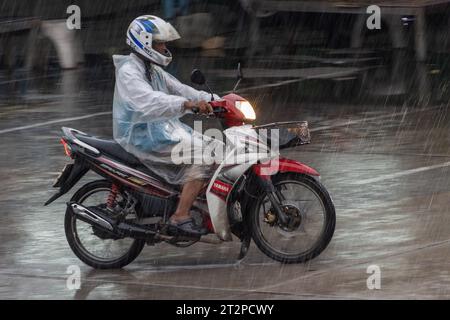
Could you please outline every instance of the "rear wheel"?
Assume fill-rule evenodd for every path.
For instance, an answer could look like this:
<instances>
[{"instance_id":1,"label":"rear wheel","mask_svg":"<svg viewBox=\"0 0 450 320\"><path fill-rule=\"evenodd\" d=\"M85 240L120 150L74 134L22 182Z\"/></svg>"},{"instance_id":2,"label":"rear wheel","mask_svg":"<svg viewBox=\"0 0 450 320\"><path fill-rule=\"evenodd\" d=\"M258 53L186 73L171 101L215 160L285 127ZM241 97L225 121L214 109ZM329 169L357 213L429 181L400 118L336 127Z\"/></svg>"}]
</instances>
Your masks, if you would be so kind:
<instances>
[{"instance_id":1,"label":"rear wheel","mask_svg":"<svg viewBox=\"0 0 450 320\"><path fill-rule=\"evenodd\" d=\"M129 238L115 238L107 235L96 229L91 225L78 219L68 207L65 216L65 231L67 240L72 250L78 258L91 267L99 269L110 269L121 268L132 262L140 253L145 245L145 241ZM112 187L112 183L105 180L98 180L85 185L75 193L71 200L87 207L95 206L101 208L106 208L106 201ZM119 199L122 196L118 195Z\"/></svg>"},{"instance_id":2,"label":"rear wheel","mask_svg":"<svg viewBox=\"0 0 450 320\"><path fill-rule=\"evenodd\" d=\"M330 196L322 184L310 176L290 173L284 173L273 176L272 181L276 189L282 208L291 221L288 225L282 225L274 211L266 194L261 194L256 200L252 209L250 218L252 231L252 237L259 249L272 259L285 263L298 263L305 262L317 256L327 247L333 236L335 227L335 209Z\"/></svg>"}]
</instances>

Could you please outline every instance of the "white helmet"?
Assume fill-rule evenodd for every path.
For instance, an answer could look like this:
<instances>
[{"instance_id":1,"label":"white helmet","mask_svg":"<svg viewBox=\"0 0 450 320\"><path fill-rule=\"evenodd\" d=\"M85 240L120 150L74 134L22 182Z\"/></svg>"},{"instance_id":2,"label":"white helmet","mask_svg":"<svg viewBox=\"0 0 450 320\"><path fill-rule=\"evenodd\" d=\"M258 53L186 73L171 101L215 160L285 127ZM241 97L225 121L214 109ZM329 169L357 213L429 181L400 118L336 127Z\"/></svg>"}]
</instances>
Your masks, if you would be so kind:
<instances>
[{"instance_id":1,"label":"white helmet","mask_svg":"<svg viewBox=\"0 0 450 320\"><path fill-rule=\"evenodd\" d=\"M134 50L145 58L156 64L163 66L167 66L172 60L172 56L169 50L162 54L152 48L152 41L159 42L168 42L180 39L180 36L174 27L169 23L158 17L151 15L145 15L136 18L131 23L127 31L127 44Z\"/></svg>"}]
</instances>

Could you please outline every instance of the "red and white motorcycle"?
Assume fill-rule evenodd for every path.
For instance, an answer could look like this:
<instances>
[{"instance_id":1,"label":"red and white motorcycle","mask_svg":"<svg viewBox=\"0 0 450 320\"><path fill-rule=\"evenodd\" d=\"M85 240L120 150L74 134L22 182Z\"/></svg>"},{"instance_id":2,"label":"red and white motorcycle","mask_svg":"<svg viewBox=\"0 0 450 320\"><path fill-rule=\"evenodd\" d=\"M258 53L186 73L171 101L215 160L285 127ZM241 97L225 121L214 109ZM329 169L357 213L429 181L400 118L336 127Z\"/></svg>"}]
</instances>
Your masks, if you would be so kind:
<instances>
[{"instance_id":1,"label":"red and white motorcycle","mask_svg":"<svg viewBox=\"0 0 450 320\"><path fill-rule=\"evenodd\" d=\"M255 120L255 113L250 103L236 94L229 94L217 101L211 101L215 116L221 119L226 128L223 133L231 144L209 183L194 203L191 213L197 223L206 227L209 233L201 237L170 232L167 221L175 210L180 193L179 186L169 184L151 172L135 157L127 152L113 140L104 140L71 128L62 127L63 135L61 139L66 155L75 160L64 168L54 184L60 190L47 201L47 205L66 193L91 169L105 179L87 183L78 190L67 204L65 219L65 234L71 249L81 260L92 267L101 269L120 268L132 262L140 253L146 244L152 245L163 242L180 247L187 247L199 241L217 244L237 238L242 242L239 259L245 257L252 239L264 254L283 263L298 263L307 261L319 255L331 241L335 227L335 210L331 197L319 180L319 173L314 169L296 161L280 157L279 150L309 143L310 137L307 123L297 121L255 126L248 124ZM191 79L194 83L204 84L205 80L200 71L194 70ZM278 133L275 140L266 131L276 128Z\"/></svg>"}]
</instances>

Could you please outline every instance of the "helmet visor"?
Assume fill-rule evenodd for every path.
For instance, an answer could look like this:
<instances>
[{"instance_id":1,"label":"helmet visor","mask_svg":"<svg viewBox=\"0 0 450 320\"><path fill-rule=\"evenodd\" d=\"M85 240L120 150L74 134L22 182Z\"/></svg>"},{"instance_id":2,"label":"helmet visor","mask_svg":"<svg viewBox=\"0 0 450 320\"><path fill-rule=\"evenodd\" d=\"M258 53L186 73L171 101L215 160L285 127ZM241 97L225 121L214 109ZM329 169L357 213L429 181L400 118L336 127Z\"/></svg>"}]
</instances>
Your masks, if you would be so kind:
<instances>
[{"instance_id":1,"label":"helmet visor","mask_svg":"<svg viewBox=\"0 0 450 320\"><path fill-rule=\"evenodd\" d=\"M153 41L152 46L153 49L162 55L167 57L171 57L172 56L170 51L169 50L166 45L166 42L162 41Z\"/></svg>"}]
</instances>

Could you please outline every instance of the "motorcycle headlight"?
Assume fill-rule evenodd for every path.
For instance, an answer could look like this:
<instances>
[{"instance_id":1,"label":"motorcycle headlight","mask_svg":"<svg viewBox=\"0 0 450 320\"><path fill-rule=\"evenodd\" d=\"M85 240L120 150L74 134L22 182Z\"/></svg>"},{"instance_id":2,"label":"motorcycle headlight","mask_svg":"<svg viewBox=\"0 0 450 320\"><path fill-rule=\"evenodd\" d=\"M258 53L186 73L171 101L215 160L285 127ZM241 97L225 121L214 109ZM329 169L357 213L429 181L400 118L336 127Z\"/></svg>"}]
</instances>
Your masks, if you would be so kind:
<instances>
[{"instance_id":1,"label":"motorcycle headlight","mask_svg":"<svg viewBox=\"0 0 450 320\"><path fill-rule=\"evenodd\" d=\"M243 114L246 120L254 120L256 119L256 115L252 106L248 101L236 101L235 105L237 109L239 109Z\"/></svg>"}]
</instances>

